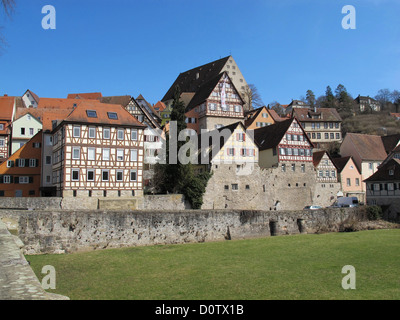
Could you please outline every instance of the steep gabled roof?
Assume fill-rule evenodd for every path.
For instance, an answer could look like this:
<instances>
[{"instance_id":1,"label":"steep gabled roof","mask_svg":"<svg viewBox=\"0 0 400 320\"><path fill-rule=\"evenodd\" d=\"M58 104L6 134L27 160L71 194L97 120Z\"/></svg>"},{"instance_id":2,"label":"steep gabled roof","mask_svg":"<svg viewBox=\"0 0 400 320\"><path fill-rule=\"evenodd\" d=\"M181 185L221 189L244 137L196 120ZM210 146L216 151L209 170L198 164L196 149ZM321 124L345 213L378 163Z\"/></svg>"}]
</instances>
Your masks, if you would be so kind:
<instances>
[{"instance_id":1,"label":"steep gabled roof","mask_svg":"<svg viewBox=\"0 0 400 320\"><path fill-rule=\"evenodd\" d=\"M340 174L342 171L345 167L349 161L352 157L350 156L346 156L348 157L332 158L332 161ZM357 169L357 170L359 169L355 166Z\"/></svg>"},{"instance_id":2,"label":"steep gabled roof","mask_svg":"<svg viewBox=\"0 0 400 320\"><path fill-rule=\"evenodd\" d=\"M13 114L14 110L15 99L14 97L4 96L2 97L0 97L0 118L1 120L12 121Z\"/></svg>"},{"instance_id":3,"label":"steep gabled roof","mask_svg":"<svg viewBox=\"0 0 400 320\"><path fill-rule=\"evenodd\" d=\"M122 107L126 107L129 104L131 100L131 96L127 95L122 95L124 96L112 96L102 97L100 101L103 103L110 104L118 104L124 106Z\"/></svg>"},{"instance_id":4,"label":"steep gabled roof","mask_svg":"<svg viewBox=\"0 0 400 320\"><path fill-rule=\"evenodd\" d=\"M392 150L396 148L400 141L400 134L393 134L395 135L383 136L381 137L386 153L389 154Z\"/></svg>"},{"instance_id":5,"label":"steep gabled roof","mask_svg":"<svg viewBox=\"0 0 400 320\"><path fill-rule=\"evenodd\" d=\"M254 132L255 141L258 146L260 151L266 150L272 148L277 147L282 140L291 125L294 121L299 121L295 118L291 118L274 124L269 126L264 127L255 129ZM311 147L315 147L311 141L306 133L303 128L299 125L302 131L305 138L309 143Z\"/></svg>"},{"instance_id":6,"label":"steep gabled roof","mask_svg":"<svg viewBox=\"0 0 400 320\"><path fill-rule=\"evenodd\" d=\"M213 91L223 77L227 77L225 78L228 79L229 83L232 87L241 101L244 103L242 98L232 81L227 72L222 72L215 77L213 78L209 81L203 84L197 91L186 108L186 112L190 111L190 110L206 101L210 96Z\"/></svg>"},{"instance_id":7,"label":"steep gabled roof","mask_svg":"<svg viewBox=\"0 0 400 320\"><path fill-rule=\"evenodd\" d=\"M367 179L363 181L367 182L373 182L394 181L399 181L400 179L400 160L398 159L393 158L384 165L379 168L377 172Z\"/></svg>"},{"instance_id":8,"label":"steep gabled roof","mask_svg":"<svg viewBox=\"0 0 400 320\"><path fill-rule=\"evenodd\" d=\"M164 96L162 101L170 100L174 98L175 89L178 84L181 92L197 92L201 86L208 82L219 74L220 74L222 70L230 58L231 56L226 57L189 70L180 74Z\"/></svg>"},{"instance_id":9,"label":"steep gabled roof","mask_svg":"<svg viewBox=\"0 0 400 320\"><path fill-rule=\"evenodd\" d=\"M349 141L362 160L381 161L385 160L387 156L384 145L380 136L363 134L351 133L347 133L345 140L349 140Z\"/></svg>"},{"instance_id":10,"label":"steep gabled roof","mask_svg":"<svg viewBox=\"0 0 400 320\"><path fill-rule=\"evenodd\" d=\"M187 104L186 112L190 111L190 110L199 105L208 99L212 92L214 90L218 83L221 79L223 77L224 73L220 73L215 77L211 79L207 82L205 83L199 88L198 89L188 105Z\"/></svg>"}]
</instances>

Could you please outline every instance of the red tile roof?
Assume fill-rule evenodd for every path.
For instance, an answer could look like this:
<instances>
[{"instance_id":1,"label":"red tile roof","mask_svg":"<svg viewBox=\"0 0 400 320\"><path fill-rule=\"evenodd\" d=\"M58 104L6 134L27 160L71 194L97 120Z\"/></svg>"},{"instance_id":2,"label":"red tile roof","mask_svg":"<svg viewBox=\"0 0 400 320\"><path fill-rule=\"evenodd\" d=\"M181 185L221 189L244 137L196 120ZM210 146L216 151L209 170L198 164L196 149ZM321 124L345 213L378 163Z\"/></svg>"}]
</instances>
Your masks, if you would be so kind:
<instances>
[{"instance_id":1,"label":"red tile roof","mask_svg":"<svg viewBox=\"0 0 400 320\"><path fill-rule=\"evenodd\" d=\"M82 99L97 100L101 100L102 98L102 93L100 92L96 92L94 93L82 93L72 94L68 94L67 99Z\"/></svg>"},{"instance_id":2,"label":"red tile roof","mask_svg":"<svg viewBox=\"0 0 400 320\"><path fill-rule=\"evenodd\" d=\"M382 161L386 159L387 155L381 136L352 133L347 133L345 139L349 139L355 150L359 155L362 160L380 160Z\"/></svg>"},{"instance_id":3,"label":"red tile roof","mask_svg":"<svg viewBox=\"0 0 400 320\"><path fill-rule=\"evenodd\" d=\"M0 97L0 118L1 120L12 121L13 111L15 102L15 98L14 97L2 96L4 97Z\"/></svg>"},{"instance_id":4,"label":"red tile roof","mask_svg":"<svg viewBox=\"0 0 400 320\"><path fill-rule=\"evenodd\" d=\"M142 124L123 107L121 105L109 104L102 103L92 100L86 100L77 106L64 120L65 122L82 123L102 124L111 125L131 126L135 126L145 128L146 126ZM117 119L111 119L108 115L109 112L117 113ZM87 111L96 111L96 117L88 117Z\"/></svg>"}]
</instances>

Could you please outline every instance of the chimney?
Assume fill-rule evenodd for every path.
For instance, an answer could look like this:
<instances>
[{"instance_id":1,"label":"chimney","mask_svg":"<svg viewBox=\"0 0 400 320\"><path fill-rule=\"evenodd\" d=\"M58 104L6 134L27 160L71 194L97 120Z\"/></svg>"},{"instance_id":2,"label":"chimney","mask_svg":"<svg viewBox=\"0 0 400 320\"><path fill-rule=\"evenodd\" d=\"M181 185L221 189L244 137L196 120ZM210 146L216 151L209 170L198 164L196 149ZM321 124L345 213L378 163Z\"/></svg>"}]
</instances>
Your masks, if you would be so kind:
<instances>
[{"instance_id":1,"label":"chimney","mask_svg":"<svg viewBox=\"0 0 400 320\"><path fill-rule=\"evenodd\" d=\"M8 97L8 94L4 94L4 97Z\"/></svg>"}]
</instances>

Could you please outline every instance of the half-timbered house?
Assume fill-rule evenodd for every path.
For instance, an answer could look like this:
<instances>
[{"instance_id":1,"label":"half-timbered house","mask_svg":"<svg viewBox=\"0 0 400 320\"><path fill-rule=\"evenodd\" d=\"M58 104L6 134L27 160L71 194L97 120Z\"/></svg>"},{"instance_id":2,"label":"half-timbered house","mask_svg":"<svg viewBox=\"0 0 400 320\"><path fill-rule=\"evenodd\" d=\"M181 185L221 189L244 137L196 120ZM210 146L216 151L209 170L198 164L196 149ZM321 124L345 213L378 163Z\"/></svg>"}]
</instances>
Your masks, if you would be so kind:
<instances>
[{"instance_id":1,"label":"half-timbered house","mask_svg":"<svg viewBox=\"0 0 400 320\"><path fill-rule=\"evenodd\" d=\"M263 168L269 168L276 167L280 165L283 171L289 170L293 171L300 170L305 170L305 165L313 163L312 151L314 146L295 117L272 125L254 130L255 139L259 147L260 154L259 157L259 165Z\"/></svg>"},{"instance_id":2,"label":"half-timbered house","mask_svg":"<svg viewBox=\"0 0 400 320\"><path fill-rule=\"evenodd\" d=\"M54 123L53 133L53 171L52 182L56 187L58 196L67 197L124 197L141 196L143 192L144 131L145 126L139 122L121 105L106 104L94 102L83 102L63 121Z\"/></svg>"},{"instance_id":3,"label":"half-timbered house","mask_svg":"<svg viewBox=\"0 0 400 320\"><path fill-rule=\"evenodd\" d=\"M244 102L227 73L223 72L201 86L188 105L186 109L186 113L188 118L198 119L198 125L195 127L199 130L205 130L209 131L228 126L239 121L244 122ZM198 116L190 116L188 113L194 109Z\"/></svg>"}]
</instances>

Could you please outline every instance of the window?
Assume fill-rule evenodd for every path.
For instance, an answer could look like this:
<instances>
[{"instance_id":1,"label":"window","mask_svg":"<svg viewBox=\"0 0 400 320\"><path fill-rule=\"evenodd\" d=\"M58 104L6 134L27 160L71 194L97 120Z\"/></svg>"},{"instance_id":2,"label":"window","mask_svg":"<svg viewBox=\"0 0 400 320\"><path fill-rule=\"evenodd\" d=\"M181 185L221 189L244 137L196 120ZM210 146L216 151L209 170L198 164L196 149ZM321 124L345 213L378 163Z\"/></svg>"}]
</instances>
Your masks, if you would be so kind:
<instances>
[{"instance_id":1,"label":"window","mask_svg":"<svg viewBox=\"0 0 400 320\"><path fill-rule=\"evenodd\" d=\"M124 129L118 129L117 132L117 139L120 140L124 140Z\"/></svg>"},{"instance_id":2,"label":"window","mask_svg":"<svg viewBox=\"0 0 400 320\"><path fill-rule=\"evenodd\" d=\"M73 129L73 137L80 137L80 134L81 130L80 126L74 126Z\"/></svg>"},{"instance_id":3,"label":"window","mask_svg":"<svg viewBox=\"0 0 400 320\"><path fill-rule=\"evenodd\" d=\"M230 156L234 156L235 154L235 149L233 148L227 148L227 155Z\"/></svg>"},{"instance_id":4,"label":"window","mask_svg":"<svg viewBox=\"0 0 400 320\"><path fill-rule=\"evenodd\" d=\"M336 178L336 171L332 170L334 171L331 171L331 176L334 178Z\"/></svg>"},{"instance_id":5,"label":"window","mask_svg":"<svg viewBox=\"0 0 400 320\"><path fill-rule=\"evenodd\" d=\"M232 184L232 190L238 190L238 184Z\"/></svg>"},{"instance_id":6,"label":"window","mask_svg":"<svg viewBox=\"0 0 400 320\"><path fill-rule=\"evenodd\" d=\"M268 113L262 113L262 117L264 118L268 118Z\"/></svg>"},{"instance_id":7,"label":"window","mask_svg":"<svg viewBox=\"0 0 400 320\"><path fill-rule=\"evenodd\" d=\"M237 136L237 141L241 141L239 142L245 141L245 133L238 133Z\"/></svg>"},{"instance_id":8,"label":"window","mask_svg":"<svg viewBox=\"0 0 400 320\"><path fill-rule=\"evenodd\" d=\"M321 179L323 176L323 171L319 170L321 171L318 171L318 175Z\"/></svg>"},{"instance_id":9,"label":"window","mask_svg":"<svg viewBox=\"0 0 400 320\"><path fill-rule=\"evenodd\" d=\"M4 175L3 182L6 184L10 184L11 182L11 176L7 175L5 177Z\"/></svg>"},{"instance_id":10,"label":"window","mask_svg":"<svg viewBox=\"0 0 400 320\"><path fill-rule=\"evenodd\" d=\"M80 147L73 147L72 150L72 159L80 159Z\"/></svg>"},{"instance_id":11,"label":"window","mask_svg":"<svg viewBox=\"0 0 400 320\"><path fill-rule=\"evenodd\" d=\"M392 176L394 175L394 170L389 170L389 175Z\"/></svg>"},{"instance_id":12,"label":"window","mask_svg":"<svg viewBox=\"0 0 400 320\"><path fill-rule=\"evenodd\" d=\"M242 112L241 111L241 106L239 105L235 105L235 107L234 108L236 113Z\"/></svg>"},{"instance_id":13,"label":"window","mask_svg":"<svg viewBox=\"0 0 400 320\"><path fill-rule=\"evenodd\" d=\"M387 186L387 190L390 191L394 191L394 184L392 183L388 183Z\"/></svg>"},{"instance_id":14,"label":"window","mask_svg":"<svg viewBox=\"0 0 400 320\"><path fill-rule=\"evenodd\" d=\"M33 148L37 149L41 148L41 143L39 143L35 142L37 143L33 143Z\"/></svg>"},{"instance_id":15,"label":"window","mask_svg":"<svg viewBox=\"0 0 400 320\"><path fill-rule=\"evenodd\" d=\"M131 133L131 140L136 141L138 140L138 134L137 130L132 130Z\"/></svg>"},{"instance_id":16,"label":"window","mask_svg":"<svg viewBox=\"0 0 400 320\"><path fill-rule=\"evenodd\" d=\"M88 170L87 173L87 181L94 181L94 175L95 177L94 170Z\"/></svg>"},{"instance_id":17,"label":"window","mask_svg":"<svg viewBox=\"0 0 400 320\"><path fill-rule=\"evenodd\" d=\"M305 164L302 164L301 167L301 172L304 173L305 173Z\"/></svg>"},{"instance_id":18,"label":"window","mask_svg":"<svg viewBox=\"0 0 400 320\"><path fill-rule=\"evenodd\" d=\"M71 177L72 181L79 181L79 169L72 169L72 175Z\"/></svg>"},{"instance_id":19,"label":"window","mask_svg":"<svg viewBox=\"0 0 400 320\"><path fill-rule=\"evenodd\" d=\"M130 181L137 181L137 171L135 170L131 170L130 173Z\"/></svg>"},{"instance_id":20,"label":"window","mask_svg":"<svg viewBox=\"0 0 400 320\"><path fill-rule=\"evenodd\" d=\"M346 184L347 186L351 186L351 179L349 178L346 179Z\"/></svg>"},{"instance_id":21,"label":"window","mask_svg":"<svg viewBox=\"0 0 400 320\"><path fill-rule=\"evenodd\" d=\"M51 158L52 160L51 156L46 156L46 160L44 161L46 161L46 165L51 165L52 163Z\"/></svg>"},{"instance_id":22,"label":"window","mask_svg":"<svg viewBox=\"0 0 400 320\"><path fill-rule=\"evenodd\" d=\"M295 172L296 168L296 166L297 165L293 164L291 166L293 172Z\"/></svg>"},{"instance_id":23,"label":"window","mask_svg":"<svg viewBox=\"0 0 400 320\"><path fill-rule=\"evenodd\" d=\"M360 180L361 179L357 178L355 180L355 185L358 186L360 185Z\"/></svg>"},{"instance_id":24,"label":"window","mask_svg":"<svg viewBox=\"0 0 400 320\"><path fill-rule=\"evenodd\" d=\"M0 130L4 130L4 124L0 124Z\"/></svg>"},{"instance_id":25,"label":"window","mask_svg":"<svg viewBox=\"0 0 400 320\"><path fill-rule=\"evenodd\" d=\"M29 167L36 167L37 165L37 159L29 159Z\"/></svg>"},{"instance_id":26,"label":"window","mask_svg":"<svg viewBox=\"0 0 400 320\"><path fill-rule=\"evenodd\" d=\"M17 159L17 167L25 167L25 159Z\"/></svg>"},{"instance_id":27,"label":"window","mask_svg":"<svg viewBox=\"0 0 400 320\"><path fill-rule=\"evenodd\" d=\"M106 140L110 139L110 128L104 128L103 131L103 139L108 139Z\"/></svg>"},{"instance_id":28,"label":"window","mask_svg":"<svg viewBox=\"0 0 400 320\"><path fill-rule=\"evenodd\" d=\"M117 161L123 161L124 159L124 150L122 149L117 149Z\"/></svg>"},{"instance_id":29,"label":"window","mask_svg":"<svg viewBox=\"0 0 400 320\"><path fill-rule=\"evenodd\" d=\"M97 112L94 110L86 110L87 116L87 117L92 118L97 118Z\"/></svg>"},{"instance_id":30,"label":"window","mask_svg":"<svg viewBox=\"0 0 400 320\"><path fill-rule=\"evenodd\" d=\"M88 137L92 139L96 138L96 128L92 127L89 127L88 136Z\"/></svg>"},{"instance_id":31,"label":"window","mask_svg":"<svg viewBox=\"0 0 400 320\"><path fill-rule=\"evenodd\" d=\"M321 139L321 133L317 133L317 139Z\"/></svg>"},{"instance_id":32,"label":"window","mask_svg":"<svg viewBox=\"0 0 400 320\"><path fill-rule=\"evenodd\" d=\"M21 128L20 133L21 131L21 135L25 135L25 128Z\"/></svg>"},{"instance_id":33,"label":"window","mask_svg":"<svg viewBox=\"0 0 400 320\"><path fill-rule=\"evenodd\" d=\"M34 135L34 128L29 128L29 135L32 136Z\"/></svg>"},{"instance_id":34,"label":"window","mask_svg":"<svg viewBox=\"0 0 400 320\"><path fill-rule=\"evenodd\" d=\"M325 133L325 139L329 139L329 134L327 133Z\"/></svg>"},{"instance_id":35,"label":"window","mask_svg":"<svg viewBox=\"0 0 400 320\"><path fill-rule=\"evenodd\" d=\"M19 183L22 184L28 184L29 182L29 177L25 176L21 177L19 177Z\"/></svg>"},{"instance_id":36,"label":"window","mask_svg":"<svg viewBox=\"0 0 400 320\"><path fill-rule=\"evenodd\" d=\"M109 170L102 170L102 181L109 181Z\"/></svg>"},{"instance_id":37,"label":"window","mask_svg":"<svg viewBox=\"0 0 400 320\"><path fill-rule=\"evenodd\" d=\"M7 168L14 167L14 161L10 160L8 160L7 163Z\"/></svg>"},{"instance_id":38,"label":"window","mask_svg":"<svg viewBox=\"0 0 400 320\"><path fill-rule=\"evenodd\" d=\"M132 161L136 162L138 159L138 150L136 149L132 149L131 152L131 161Z\"/></svg>"},{"instance_id":39,"label":"window","mask_svg":"<svg viewBox=\"0 0 400 320\"><path fill-rule=\"evenodd\" d=\"M118 170L116 173L116 181L120 182L123 181L123 172L122 170Z\"/></svg>"},{"instance_id":40,"label":"window","mask_svg":"<svg viewBox=\"0 0 400 320\"><path fill-rule=\"evenodd\" d=\"M229 190L229 185L225 185L224 188L224 190Z\"/></svg>"},{"instance_id":41,"label":"window","mask_svg":"<svg viewBox=\"0 0 400 320\"><path fill-rule=\"evenodd\" d=\"M0 147L4 147L5 145L5 140L4 139L0 139Z\"/></svg>"},{"instance_id":42,"label":"window","mask_svg":"<svg viewBox=\"0 0 400 320\"><path fill-rule=\"evenodd\" d=\"M88 148L88 160L95 160L95 150L97 149L93 148Z\"/></svg>"},{"instance_id":43,"label":"window","mask_svg":"<svg viewBox=\"0 0 400 320\"><path fill-rule=\"evenodd\" d=\"M113 120L117 120L118 118L118 117L117 113L113 112L107 112L108 118Z\"/></svg>"},{"instance_id":44,"label":"window","mask_svg":"<svg viewBox=\"0 0 400 320\"><path fill-rule=\"evenodd\" d=\"M334 133L330 133L330 139L334 139Z\"/></svg>"},{"instance_id":45,"label":"window","mask_svg":"<svg viewBox=\"0 0 400 320\"><path fill-rule=\"evenodd\" d=\"M340 139L340 133L336 133L336 139Z\"/></svg>"},{"instance_id":46,"label":"window","mask_svg":"<svg viewBox=\"0 0 400 320\"><path fill-rule=\"evenodd\" d=\"M209 106L209 110L211 111L215 111L216 109L216 104L212 103L210 103Z\"/></svg>"},{"instance_id":47,"label":"window","mask_svg":"<svg viewBox=\"0 0 400 320\"><path fill-rule=\"evenodd\" d=\"M282 172L286 172L286 165L284 164L281 165L281 170Z\"/></svg>"},{"instance_id":48,"label":"window","mask_svg":"<svg viewBox=\"0 0 400 320\"><path fill-rule=\"evenodd\" d=\"M110 149L103 149L103 152L102 157L104 161L109 161L110 159Z\"/></svg>"},{"instance_id":49,"label":"window","mask_svg":"<svg viewBox=\"0 0 400 320\"><path fill-rule=\"evenodd\" d=\"M369 169L372 170L373 170L373 163L369 163Z\"/></svg>"}]
</instances>

